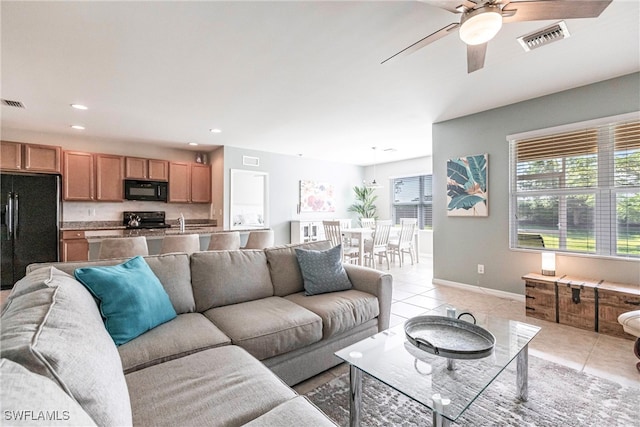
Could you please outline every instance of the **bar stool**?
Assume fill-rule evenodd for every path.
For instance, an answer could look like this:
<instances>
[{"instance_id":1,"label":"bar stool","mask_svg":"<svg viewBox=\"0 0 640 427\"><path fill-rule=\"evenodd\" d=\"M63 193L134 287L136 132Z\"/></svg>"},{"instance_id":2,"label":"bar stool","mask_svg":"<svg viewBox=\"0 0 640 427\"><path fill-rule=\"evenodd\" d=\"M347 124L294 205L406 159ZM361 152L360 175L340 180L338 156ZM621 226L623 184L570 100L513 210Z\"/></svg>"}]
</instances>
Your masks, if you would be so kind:
<instances>
[{"instance_id":1,"label":"bar stool","mask_svg":"<svg viewBox=\"0 0 640 427\"><path fill-rule=\"evenodd\" d=\"M250 231L248 237L247 242L243 249L262 249L274 246L274 230L256 230L254 231Z\"/></svg>"},{"instance_id":2,"label":"bar stool","mask_svg":"<svg viewBox=\"0 0 640 427\"><path fill-rule=\"evenodd\" d=\"M144 236L137 236L135 237L111 238L103 239L101 243L98 258L102 259L121 258L139 256L145 256L149 254L148 250L147 241Z\"/></svg>"},{"instance_id":3,"label":"bar stool","mask_svg":"<svg viewBox=\"0 0 640 427\"><path fill-rule=\"evenodd\" d=\"M189 254L200 251L200 240L198 234L188 234L186 235L170 235L164 236L160 253L162 254L180 252L184 252Z\"/></svg>"},{"instance_id":4,"label":"bar stool","mask_svg":"<svg viewBox=\"0 0 640 427\"><path fill-rule=\"evenodd\" d=\"M240 233L237 231L232 231L230 232L222 232L212 233L210 242L207 250L240 250Z\"/></svg>"}]
</instances>

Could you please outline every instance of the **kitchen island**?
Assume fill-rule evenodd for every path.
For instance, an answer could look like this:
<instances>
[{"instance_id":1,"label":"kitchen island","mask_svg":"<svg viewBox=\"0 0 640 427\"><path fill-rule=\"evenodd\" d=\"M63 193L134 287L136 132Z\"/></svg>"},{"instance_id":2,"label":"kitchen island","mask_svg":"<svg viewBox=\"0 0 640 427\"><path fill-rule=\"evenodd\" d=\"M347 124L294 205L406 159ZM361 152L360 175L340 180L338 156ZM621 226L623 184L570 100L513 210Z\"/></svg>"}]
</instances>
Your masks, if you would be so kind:
<instances>
[{"instance_id":1,"label":"kitchen island","mask_svg":"<svg viewBox=\"0 0 640 427\"><path fill-rule=\"evenodd\" d=\"M171 224L171 228L134 229L111 222L97 223L99 222L89 222L85 223L63 223L60 231L82 231L86 240L89 245L89 251L88 260L97 260L101 241L106 238L110 238L144 236L147 240L149 254L156 254L160 253L163 237L167 235L196 234L200 235L200 250L207 250L209 245L211 234L226 231L223 227L212 224L212 222L202 223L187 223L183 232L180 231L180 227L176 224ZM243 230L232 230L240 232L241 242L241 246L245 245L250 231L257 229L255 228Z\"/></svg>"}]
</instances>

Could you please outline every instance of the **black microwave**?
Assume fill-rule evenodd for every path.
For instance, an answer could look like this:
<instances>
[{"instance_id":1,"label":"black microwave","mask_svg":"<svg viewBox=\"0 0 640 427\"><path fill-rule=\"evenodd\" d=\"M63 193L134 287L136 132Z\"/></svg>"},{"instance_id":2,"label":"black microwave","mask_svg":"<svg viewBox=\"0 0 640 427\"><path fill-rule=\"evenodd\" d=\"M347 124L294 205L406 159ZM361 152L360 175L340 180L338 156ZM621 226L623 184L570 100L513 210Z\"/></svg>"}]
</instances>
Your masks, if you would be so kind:
<instances>
[{"instance_id":1,"label":"black microwave","mask_svg":"<svg viewBox=\"0 0 640 427\"><path fill-rule=\"evenodd\" d=\"M156 201L167 202L168 192L168 182L155 181L125 180L124 183L124 192L126 201L127 200Z\"/></svg>"}]
</instances>

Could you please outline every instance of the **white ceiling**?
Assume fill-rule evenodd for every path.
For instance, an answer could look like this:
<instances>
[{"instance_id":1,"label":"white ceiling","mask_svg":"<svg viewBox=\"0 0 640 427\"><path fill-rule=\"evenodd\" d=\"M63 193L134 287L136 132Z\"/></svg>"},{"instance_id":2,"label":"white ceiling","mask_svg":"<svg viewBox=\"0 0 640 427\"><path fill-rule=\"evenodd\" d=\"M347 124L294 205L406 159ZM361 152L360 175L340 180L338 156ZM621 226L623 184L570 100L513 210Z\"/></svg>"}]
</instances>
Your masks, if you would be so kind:
<instances>
[{"instance_id":1,"label":"white ceiling","mask_svg":"<svg viewBox=\"0 0 640 427\"><path fill-rule=\"evenodd\" d=\"M382 60L460 17L420 2L379 1L243 2L15 2L1 1L2 98L23 102L26 110L2 106L2 128L56 134L84 134L90 137L187 148L188 141L211 147L225 145L364 165L430 155L432 123L611 78L640 70L640 1L616 0L596 19L566 20L572 37L525 54L515 38L553 22L547 21L506 24L489 46L484 69L469 75L466 71L466 48L455 33L407 57L380 66ZM71 103L87 104L90 110L80 112L69 107ZM85 125L85 131L71 130L72 123ZM223 129L221 134L209 133L210 127Z\"/></svg>"}]
</instances>

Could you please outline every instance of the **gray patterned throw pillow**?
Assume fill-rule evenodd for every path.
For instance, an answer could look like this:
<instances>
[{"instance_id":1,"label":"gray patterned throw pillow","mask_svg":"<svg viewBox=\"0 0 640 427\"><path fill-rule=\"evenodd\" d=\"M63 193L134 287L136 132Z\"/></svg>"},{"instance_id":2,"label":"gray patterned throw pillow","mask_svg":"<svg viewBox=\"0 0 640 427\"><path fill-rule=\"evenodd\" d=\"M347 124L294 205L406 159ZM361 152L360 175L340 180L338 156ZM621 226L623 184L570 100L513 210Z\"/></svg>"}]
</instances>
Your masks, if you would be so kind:
<instances>
[{"instance_id":1,"label":"gray patterned throw pillow","mask_svg":"<svg viewBox=\"0 0 640 427\"><path fill-rule=\"evenodd\" d=\"M305 295L313 295L351 289L352 285L342 264L341 255L341 244L330 249L323 251L295 249L296 256L302 273L304 283Z\"/></svg>"}]
</instances>

